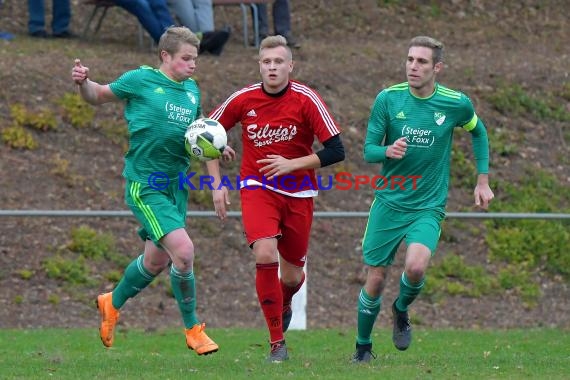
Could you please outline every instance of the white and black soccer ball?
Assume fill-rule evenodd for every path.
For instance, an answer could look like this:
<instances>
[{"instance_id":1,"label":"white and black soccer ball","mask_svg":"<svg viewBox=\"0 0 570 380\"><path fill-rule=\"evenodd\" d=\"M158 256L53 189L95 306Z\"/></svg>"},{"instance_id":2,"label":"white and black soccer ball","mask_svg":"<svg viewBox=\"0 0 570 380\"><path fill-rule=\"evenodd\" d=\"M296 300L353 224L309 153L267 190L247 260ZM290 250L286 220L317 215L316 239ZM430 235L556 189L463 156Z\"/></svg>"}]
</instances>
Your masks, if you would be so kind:
<instances>
[{"instance_id":1,"label":"white and black soccer ball","mask_svg":"<svg viewBox=\"0 0 570 380\"><path fill-rule=\"evenodd\" d=\"M227 136L226 131L222 125L216 120L208 118L202 118L196 120L188 126L185 136L185 143L186 149L192 158L202 161L207 161L220 158L224 150L227 143Z\"/></svg>"}]
</instances>

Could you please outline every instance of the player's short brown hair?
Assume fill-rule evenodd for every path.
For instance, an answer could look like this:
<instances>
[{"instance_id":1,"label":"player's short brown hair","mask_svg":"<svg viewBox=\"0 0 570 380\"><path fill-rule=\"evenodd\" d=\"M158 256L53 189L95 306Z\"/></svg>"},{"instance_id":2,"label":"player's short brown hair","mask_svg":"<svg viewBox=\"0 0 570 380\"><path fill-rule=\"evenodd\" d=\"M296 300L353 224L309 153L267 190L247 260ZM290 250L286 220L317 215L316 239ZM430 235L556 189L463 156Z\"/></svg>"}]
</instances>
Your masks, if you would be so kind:
<instances>
[{"instance_id":1,"label":"player's short brown hair","mask_svg":"<svg viewBox=\"0 0 570 380\"><path fill-rule=\"evenodd\" d=\"M416 36L410 40L408 48L415 47L426 47L431 49L433 53L432 57L433 59L433 63L435 64L439 62L443 62L444 47L443 43L431 37L427 36Z\"/></svg>"},{"instance_id":2,"label":"player's short brown hair","mask_svg":"<svg viewBox=\"0 0 570 380\"><path fill-rule=\"evenodd\" d=\"M199 49L200 43L199 39L189 28L185 27L181 27L171 26L164 32L160 38L158 45L158 50L159 58L162 62L162 59L160 53L161 51L165 51L171 55L176 54L180 50L180 46L184 43L187 43Z\"/></svg>"}]
</instances>

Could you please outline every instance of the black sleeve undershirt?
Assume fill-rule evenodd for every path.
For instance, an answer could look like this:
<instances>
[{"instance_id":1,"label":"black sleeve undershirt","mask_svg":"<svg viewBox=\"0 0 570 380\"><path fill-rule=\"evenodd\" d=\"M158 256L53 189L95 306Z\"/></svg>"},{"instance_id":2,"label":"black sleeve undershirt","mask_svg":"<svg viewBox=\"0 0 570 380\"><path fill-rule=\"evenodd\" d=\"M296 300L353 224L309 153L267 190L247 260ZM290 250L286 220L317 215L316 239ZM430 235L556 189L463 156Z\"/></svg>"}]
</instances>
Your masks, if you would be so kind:
<instances>
[{"instance_id":1,"label":"black sleeve undershirt","mask_svg":"<svg viewBox=\"0 0 570 380\"><path fill-rule=\"evenodd\" d=\"M321 167L325 167L344 160L345 156L344 147L340 137L340 135L336 135L323 142L324 148L316 153L321 163Z\"/></svg>"}]
</instances>

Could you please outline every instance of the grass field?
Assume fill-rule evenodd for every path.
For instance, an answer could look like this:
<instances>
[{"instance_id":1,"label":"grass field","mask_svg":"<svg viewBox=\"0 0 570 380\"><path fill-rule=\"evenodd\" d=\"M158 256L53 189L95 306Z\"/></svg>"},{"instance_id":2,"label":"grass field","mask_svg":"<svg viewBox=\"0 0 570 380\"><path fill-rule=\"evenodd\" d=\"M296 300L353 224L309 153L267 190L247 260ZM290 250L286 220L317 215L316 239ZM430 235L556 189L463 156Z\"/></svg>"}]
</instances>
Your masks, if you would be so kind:
<instances>
[{"instance_id":1,"label":"grass field","mask_svg":"<svg viewBox=\"0 0 570 380\"><path fill-rule=\"evenodd\" d=\"M415 330L412 346L405 352L399 352L391 345L390 332L385 330L375 331L374 342L377 359L369 365L354 365L349 361L354 345L354 330L324 329L288 332L287 342L291 359L283 364L267 364L264 360L268 350L265 331L260 329L208 329L209 333L221 347L219 352L201 358L186 348L182 332L175 330L149 332L119 329L113 349L104 349L99 340L97 331L92 329L47 329L27 330L1 329L0 334L0 379L7 379L227 379L298 379L311 378L336 379L570 379L570 331L546 329L493 331L465 330Z\"/></svg>"}]
</instances>

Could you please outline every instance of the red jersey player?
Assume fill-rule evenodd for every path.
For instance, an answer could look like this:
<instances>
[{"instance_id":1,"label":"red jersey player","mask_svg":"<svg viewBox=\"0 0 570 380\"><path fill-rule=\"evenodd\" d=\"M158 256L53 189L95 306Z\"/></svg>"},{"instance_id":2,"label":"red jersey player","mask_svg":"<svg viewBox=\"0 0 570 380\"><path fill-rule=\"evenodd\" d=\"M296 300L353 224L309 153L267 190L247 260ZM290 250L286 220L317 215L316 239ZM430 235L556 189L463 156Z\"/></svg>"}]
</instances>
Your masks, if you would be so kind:
<instances>
[{"instance_id":1,"label":"red jersey player","mask_svg":"<svg viewBox=\"0 0 570 380\"><path fill-rule=\"evenodd\" d=\"M339 128L319 94L304 84L289 79L293 66L292 53L283 36L271 36L262 41L259 52L259 66L262 82L248 86L234 93L209 115L229 129L239 122L242 128L243 155L240 172L240 190L243 226L248 244L252 248L256 263L256 289L259 302L269 330L271 349L268 362L281 362L288 359L284 336L292 317L291 304L293 295L301 288L305 277L303 269L306 259L313 214L313 198L318 192L314 169L344 160L344 151ZM223 188L213 191L214 204L217 215L224 219L228 202L228 189ZM207 163L209 173L214 179L213 189L218 189L221 179L218 160L216 160ZM312 147L315 136L325 147L314 154ZM280 268L281 278L277 275Z\"/></svg>"}]
</instances>

